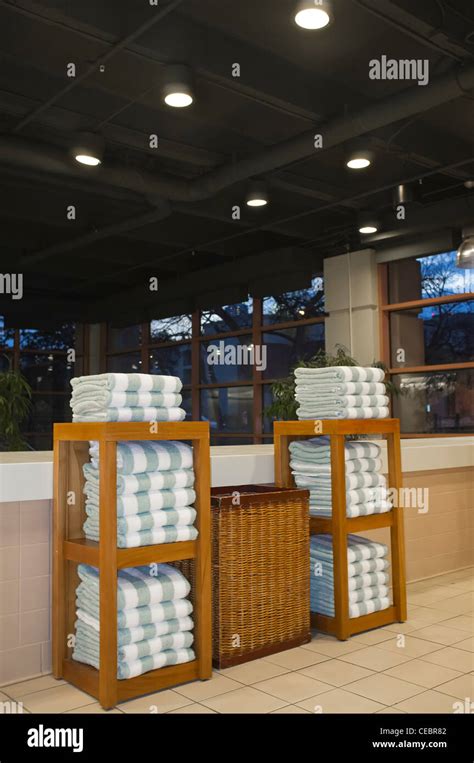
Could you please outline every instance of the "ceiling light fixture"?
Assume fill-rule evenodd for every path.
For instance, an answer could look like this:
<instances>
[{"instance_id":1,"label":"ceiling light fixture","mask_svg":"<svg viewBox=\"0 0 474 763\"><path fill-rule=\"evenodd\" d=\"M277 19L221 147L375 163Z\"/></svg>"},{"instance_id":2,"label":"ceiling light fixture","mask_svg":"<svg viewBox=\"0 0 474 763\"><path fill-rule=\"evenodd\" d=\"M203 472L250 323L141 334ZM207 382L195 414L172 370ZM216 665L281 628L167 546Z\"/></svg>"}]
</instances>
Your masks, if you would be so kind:
<instances>
[{"instance_id":1,"label":"ceiling light fixture","mask_svg":"<svg viewBox=\"0 0 474 763\"><path fill-rule=\"evenodd\" d=\"M374 157L373 152L363 149L354 149L347 157L346 162L346 166L350 169L356 170L365 169L369 167L372 163Z\"/></svg>"},{"instance_id":2,"label":"ceiling light fixture","mask_svg":"<svg viewBox=\"0 0 474 763\"><path fill-rule=\"evenodd\" d=\"M408 184L400 184L396 186L393 192L393 203L394 207L405 206L415 201L415 191L413 186Z\"/></svg>"},{"instance_id":3,"label":"ceiling light fixture","mask_svg":"<svg viewBox=\"0 0 474 763\"><path fill-rule=\"evenodd\" d=\"M180 64L176 64L167 66L165 76L165 83L163 87L163 100L169 106L175 108L184 108L190 106L194 100L194 85L192 72L188 66Z\"/></svg>"},{"instance_id":4,"label":"ceiling light fixture","mask_svg":"<svg viewBox=\"0 0 474 763\"><path fill-rule=\"evenodd\" d=\"M463 230L463 240L457 252L456 262L456 266L461 269L474 269L474 225L473 227L467 228Z\"/></svg>"},{"instance_id":5,"label":"ceiling light fixture","mask_svg":"<svg viewBox=\"0 0 474 763\"><path fill-rule=\"evenodd\" d=\"M368 235L377 233L380 228L380 222L376 216L371 213L366 213L359 216L359 233L363 235Z\"/></svg>"},{"instance_id":6,"label":"ceiling light fixture","mask_svg":"<svg viewBox=\"0 0 474 763\"><path fill-rule=\"evenodd\" d=\"M104 139L99 135L94 133L84 132L79 134L71 150L71 154L77 162L89 166L96 166L100 165L103 159L104 151Z\"/></svg>"},{"instance_id":7,"label":"ceiling light fixture","mask_svg":"<svg viewBox=\"0 0 474 763\"><path fill-rule=\"evenodd\" d=\"M251 207L261 207L266 206L269 202L269 198L267 189L265 184L259 181L255 181L250 184L246 197L246 204Z\"/></svg>"},{"instance_id":8,"label":"ceiling light fixture","mask_svg":"<svg viewBox=\"0 0 474 763\"><path fill-rule=\"evenodd\" d=\"M332 3L328 0L301 0L296 4L295 17L296 24L302 28L309 30L314 30L321 29L329 25L333 20L333 14Z\"/></svg>"}]
</instances>

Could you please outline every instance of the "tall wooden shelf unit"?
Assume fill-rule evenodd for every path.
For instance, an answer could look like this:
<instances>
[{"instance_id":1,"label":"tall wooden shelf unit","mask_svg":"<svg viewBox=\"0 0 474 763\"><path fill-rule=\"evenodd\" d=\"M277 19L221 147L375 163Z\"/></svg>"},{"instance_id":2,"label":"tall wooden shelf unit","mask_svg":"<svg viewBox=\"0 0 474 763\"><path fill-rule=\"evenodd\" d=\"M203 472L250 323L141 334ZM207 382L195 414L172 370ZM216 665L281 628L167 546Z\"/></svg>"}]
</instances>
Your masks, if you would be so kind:
<instances>
[{"instance_id":1,"label":"tall wooden shelf unit","mask_svg":"<svg viewBox=\"0 0 474 763\"><path fill-rule=\"evenodd\" d=\"M119 702L168 687L199 679L210 679L212 672L210 505L210 471L209 424L204 422L184 422L180 423L158 423L152 433L150 423L90 423L56 424L54 428L54 529L53 574L53 673L57 679L63 678L98 699L103 708L111 709ZM130 679L117 680L117 571L122 568L157 563L171 563L192 558L195 563L195 585L192 593L196 660L192 662L161 668ZM116 461L118 441L180 440L189 442L193 445L197 518L195 524L199 532L197 540L121 549L116 547L117 527L116 495L117 475ZM71 636L74 632L75 612L75 592L79 581L76 568L78 563L87 563L100 569L100 666L99 670L71 659ZM98 441L100 458L100 543L84 539L82 525L86 518L82 466L89 461L89 441Z\"/></svg>"},{"instance_id":2,"label":"tall wooden shelf unit","mask_svg":"<svg viewBox=\"0 0 474 763\"><path fill-rule=\"evenodd\" d=\"M400 425L398 419L365 419L358 420L287 421L274 423L275 464L275 480L277 485L284 487L294 487L294 480L291 472L288 446L291 441L325 435L330 436L331 459L332 518L310 517L310 534L328 533L332 535L334 562L334 580L335 618L311 613L312 626L323 632L335 635L341 640L346 640L352 635L395 622L405 622L407 615L403 510L397 505L388 513L346 518L345 457L345 435L384 435L387 441L388 467L388 486L399 491L402 485L400 438ZM390 528L393 605L384 610L355 618L349 618L348 572L347 557L347 535L386 527Z\"/></svg>"}]
</instances>

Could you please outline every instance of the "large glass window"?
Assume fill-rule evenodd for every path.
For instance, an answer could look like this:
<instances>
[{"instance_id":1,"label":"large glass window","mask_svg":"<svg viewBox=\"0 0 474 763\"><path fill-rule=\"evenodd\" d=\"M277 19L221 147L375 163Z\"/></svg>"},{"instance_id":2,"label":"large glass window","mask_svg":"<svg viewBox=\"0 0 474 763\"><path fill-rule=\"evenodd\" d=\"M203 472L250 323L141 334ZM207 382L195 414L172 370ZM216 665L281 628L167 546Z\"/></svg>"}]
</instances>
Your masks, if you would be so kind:
<instances>
[{"instance_id":1,"label":"large glass window","mask_svg":"<svg viewBox=\"0 0 474 763\"><path fill-rule=\"evenodd\" d=\"M276 296L271 296L263 298L263 322L265 325L305 320L324 314L324 287L322 278L318 277L313 279L311 287L307 289L290 292Z\"/></svg>"},{"instance_id":2,"label":"large glass window","mask_svg":"<svg viewBox=\"0 0 474 763\"><path fill-rule=\"evenodd\" d=\"M183 381L183 406L189 419L210 421L212 444L244 444L263 441L271 435L271 422L264 422L264 411L271 398L271 381L286 377L298 360L311 357L324 345L324 296L322 278L315 278L309 289L263 298L249 298L237 304L218 306L188 315L152 320L147 324L120 329L108 329L106 342L108 350L107 369L113 371L139 371L144 373L176 375Z\"/></svg>"},{"instance_id":3,"label":"large glass window","mask_svg":"<svg viewBox=\"0 0 474 763\"><path fill-rule=\"evenodd\" d=\"M473 407L472 378L474 371L474 271L456 267L456 252L447 252L431 256L397 261L380 266L381 284L383 297L382 312L382 325L383 357L390 369L391 378L399 394L393 397L393 413L400 418L402 431L407 434L465 433L473 431Z\"/></svg>"}]
</instances>

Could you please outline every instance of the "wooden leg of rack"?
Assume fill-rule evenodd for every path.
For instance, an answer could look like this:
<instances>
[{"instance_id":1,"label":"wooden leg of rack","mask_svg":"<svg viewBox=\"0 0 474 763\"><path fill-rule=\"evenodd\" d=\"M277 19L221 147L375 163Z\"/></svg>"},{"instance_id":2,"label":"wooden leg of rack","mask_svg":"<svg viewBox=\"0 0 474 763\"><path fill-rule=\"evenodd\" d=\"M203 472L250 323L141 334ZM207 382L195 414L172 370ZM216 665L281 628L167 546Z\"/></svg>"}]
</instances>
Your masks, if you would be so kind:
<instances>
[{"instance_id":1,"label":"wooden leg of rack","mask_svg":"<svg viewBox=\"0 0 474 763\"><path fill-rule=\"evenodd\" d=\"M396 500L397 505L393 507L393 521L391 529L392 578L393 590L393 600L399 622L405 622L407 618L405 550L403 509L399 505L400 501ZM387 435L387 442L389 477L389 487L396 490L399 498L402 481L400 439L400 434L396 432Z\"/></svg>"},{"instance_id":2,"label":"wooden leg of rack","mask_svg":"<svg viewBox=\"0 0 474 763\"><path fill-rule=\"evenodd\" d=\"M116 473L116 443L100 440L100 491L99 495L100 509L100 541L99 545L100 575L100 651L99 696L100 704L106 709L113 708L117 703L117 518Z\"/></svg>"},{"instance_id":3,"label":"wooden leg of rack","mask_svg":"<svg viewBox=\"0 0 474 763\"><path fill-rule=\"evenodd\" d=\"M54 677L58 679L63 678L63 662L67 654L66 631L67 563L64 559L63 547L66 536L68 463L69 451L69 442L55 441L54 448L54 495L53 518L53 587L54 595L52 605L52 667Z\"/></svg>"},{"instance_id":4,"label":"wooden leg of rack","mask_svg":"<svg viewBox=\"0 0 474 763\"><path fill-rule=\"evenodd\" d=\"M210 501L210 469L209 460L206 456L208 445L205 440L193 440L196 500L195 506L197 511L196 523L199 533L197 541L198 549L195 565L195 583L196 587L194 616L195 620L195 641L196 651L199 667L199 677L202 681L212 678L212 617L211 560L210 537L211 530Z\"/></svg>"},{"instance_id":5,"label":"wooden leg of rack","mask_svg":"<svg viewBox=\"0 0 474 763\"><path fill-rule=\"evenodd\" d=\"M344 435L331 435L331 474L332 496L332 532L334 576L335 626L337 639L347 640L350 635L348 581L347 543L346 501L345 456L345 440Z\"/></svg>"}]
</instances>

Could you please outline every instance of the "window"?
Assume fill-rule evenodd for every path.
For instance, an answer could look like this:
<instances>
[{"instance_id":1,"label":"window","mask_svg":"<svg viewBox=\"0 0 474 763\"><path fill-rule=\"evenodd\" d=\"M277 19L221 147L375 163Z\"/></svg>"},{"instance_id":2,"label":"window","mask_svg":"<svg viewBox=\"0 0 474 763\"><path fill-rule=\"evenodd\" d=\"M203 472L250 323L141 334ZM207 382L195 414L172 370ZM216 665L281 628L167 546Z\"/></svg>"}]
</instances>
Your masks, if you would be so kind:
<instances>
[{"instance_id":1,"label":"window","mask_svg":"<svg viewBox=\"0 0 474 763\"><path fill-rule=\"evenodd\" d=\"M401 421L402 432L406 434L469 433L473 431L474 321L474 271L456 268L456 252L391 262L380 266L382 302L382 356L389 367L392 380L399 392L393 399L393 412Z\"/></svg>"},{"instance_id":2,"label":"window","mask_svg":"<svg viewBox=\"0 0 474 763\"><path fill-rule=\"evenodd\" d=\"M11 370L21 372L32 389L32 404L29 416L23 425L23 435L30 448L37 450L48 450L52 448L52 427L55 422L71 421L71 412L69 401L71 392L70 379L84 373L84 328L78 324L66 323L51 329L5 329L3 319L0 319L0 372ZM71 355L70 350L75 350L75 359Z\"/></svg>"},{"instance_id":3,"label":"window","mask_svg":"<svg viewBox=\"0 0 474 763\"><path fill-rule=\"evenodd\" d=\"M183 405L189 419L210 421L212 444L245 444L266 441L272 437L272 423L264 420L264 409L271 403L271 382L286 377L299 359L312 357L324 344L324 295L322 278L314 278L309 289L263 298L251 298L236 304L220 306L186 315L154 320L141 326L107 330L107 369L116 371L171 374L179 377L183 383Z\"/></svg>"}]
</instances>

